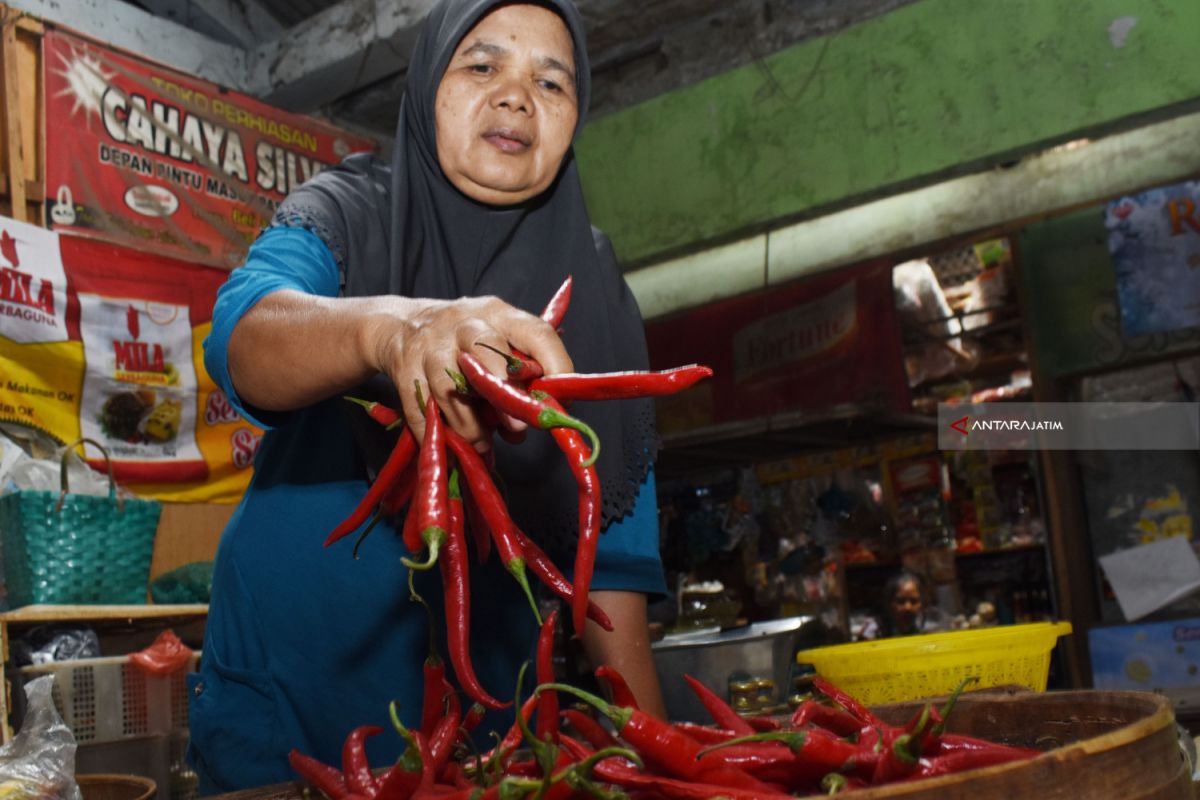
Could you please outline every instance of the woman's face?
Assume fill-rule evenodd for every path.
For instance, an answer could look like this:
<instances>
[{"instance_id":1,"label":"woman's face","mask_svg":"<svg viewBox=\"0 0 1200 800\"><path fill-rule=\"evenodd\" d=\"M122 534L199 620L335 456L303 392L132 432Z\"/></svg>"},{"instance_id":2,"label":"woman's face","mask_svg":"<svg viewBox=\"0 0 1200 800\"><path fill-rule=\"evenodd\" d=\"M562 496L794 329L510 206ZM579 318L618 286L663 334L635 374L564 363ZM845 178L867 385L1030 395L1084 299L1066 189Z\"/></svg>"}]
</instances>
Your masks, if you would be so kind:
<instances>
[{"instance_id":1,"label":"woman's face","mask_svg":"<svg viewBox=\"0 0 1200 800\"><path fill-rule=\"evenodd\" d=\"M917 615L921 613L922 603L919 587L913 581L905 581L898 586L895 593L891 599L891 612L897 627L903 630L912 627L915 623Z\"/></svg>"},{"instance_id":2,"label":"woman's face","mask_svg":"<svg viewBox=\"0 0 1200 800\"><path fill-rule=\"evenodd\" d=\"M538 5L505 5L484 16L460 42L439 85L435 105L437 156L445 175L456 188L477 201L495 205L514 205L540 194L553 182L572 139L578 116L572 39L563 20L555 13Z\"/></svg>"}]
</instances>

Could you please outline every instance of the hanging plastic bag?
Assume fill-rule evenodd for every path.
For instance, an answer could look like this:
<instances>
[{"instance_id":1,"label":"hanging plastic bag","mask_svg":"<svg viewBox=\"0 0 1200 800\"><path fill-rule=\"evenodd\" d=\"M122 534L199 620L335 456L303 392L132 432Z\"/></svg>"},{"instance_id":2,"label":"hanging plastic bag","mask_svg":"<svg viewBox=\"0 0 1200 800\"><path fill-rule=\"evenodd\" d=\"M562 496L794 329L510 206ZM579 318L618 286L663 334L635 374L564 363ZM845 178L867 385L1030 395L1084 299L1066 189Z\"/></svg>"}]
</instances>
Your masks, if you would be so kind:
<instances>
[{"instance_id":1,"label":"hanging plastic bag","mask_svg":"<svg viewBox=\"0 0 1200 800\"><path fill-rule=\"evenodd\" d=\"M131 662L148 673L158 675L168 675L186 668L194 651L185 645L172 630L168 629L162 632L150 646L129 656Z\"/></svg>"},{"instance_id":2,"label":"hanging plastic bag","mask_svg":"<svg viewBox=\"0 0 1200 800\"><path fill-rule=\"evenodd\" d=\"M63 721L53 702L52 695L54 676L48 675L33 680L26 684L27 710L20 730L10 742L0 749L0 796L8 800L82 800L78 786L74 780L76 744L73 734Z\"/></svg>"}]
</instances>

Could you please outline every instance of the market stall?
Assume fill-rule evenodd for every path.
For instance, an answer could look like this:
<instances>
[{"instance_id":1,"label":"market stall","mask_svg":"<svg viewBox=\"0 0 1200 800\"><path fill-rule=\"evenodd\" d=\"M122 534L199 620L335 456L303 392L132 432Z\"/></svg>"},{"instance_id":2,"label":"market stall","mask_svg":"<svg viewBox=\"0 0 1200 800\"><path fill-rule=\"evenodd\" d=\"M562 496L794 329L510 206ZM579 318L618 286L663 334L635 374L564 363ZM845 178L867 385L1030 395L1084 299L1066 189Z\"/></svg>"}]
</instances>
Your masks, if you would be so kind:
<instances>
[{"instance_id":1,"label":"market stall","mask_svg":"<svg viewBox=\"0 0 1200 800\"><path fill-rule=\"evenodd\" d=\"M446 370L460 399L504 435L509 417L551 442L569 477L570 549L528 535L517 522L534 490L505 483L416 381L420 423L397 390L347 398L330 430L374 444L338 519L307 482L278 510L316 522L335 556L388 566L387 597L429 610L428 631L404 641L427 652L418 709L379 702L368 720L346 712L334 744L294 738L244 762L287 759L298 779L225 795L240 800L460 797L782 798L850 792L859 797L1191 798L1195 760L1179 727L1200 695L1193 655L1200 574L1172 578L1135 613L1113 556L1164 542L1190 565L1200 478L1193 449L1121 453L944 447L939 413L960 405L1039 401L1192 403L1200 380L1195 302L1160 285L1195 286L1200 195L1194 182L1113 200L1104 212L1012 223L935 244L903 242L892 253L730 296L648 324L649 370L553 375L521 348L475 343ZM0 615L0 730L8 746L52 751L55 735L77 746L74 773L124 772L138 796L191 800L199 790L195 753L189 755L189 703L235 683L246 705L286 692L256 672L201 653L218 536L249 485L265 427L242 415L203 366L217 292L288 194L348 154L376 150L374 141L2 7L0 302L0 529L7 605ZM666 718L643 709L622 672L584 652L584 632L614 625L590 591L602 521L614 517L595 464L603 448L584 417L597 406L654 397L663 447L652 469L643 440L613 441L654 482L667 597L650 606L646 631ZM507 630L488 617L491 650L477 643L480 604L501 615L512 599L541 626L524 678L514 687L493 684ZM570 275L540 313L547 330L611 353L604 314L581 326L570 311L604 304L597 290L573 297ZM395 526L404 558L376 548L380 523ZM400 294L389 275L354 289L362 295ZM283 555L274 574L278 587L306 575ZM1140 242L1183 236L1183 250L1146 253ZM617 263L608 241L593 242L588 225L584 253ZM348 596L358 577L307 586ZM339 444L319 439L320 462L335 463ZM344 251L330 252L334 281L345 280ZM265 623L303 630L301 611ZM622 320L636 303L618 280ZM340 704L339 687L319 685L325 704ZM513 150L526 134L496 133ZM500 354L503 377L481 362ZM287 699L303 707L313 685Z\"/></svg>"}]
</instances>

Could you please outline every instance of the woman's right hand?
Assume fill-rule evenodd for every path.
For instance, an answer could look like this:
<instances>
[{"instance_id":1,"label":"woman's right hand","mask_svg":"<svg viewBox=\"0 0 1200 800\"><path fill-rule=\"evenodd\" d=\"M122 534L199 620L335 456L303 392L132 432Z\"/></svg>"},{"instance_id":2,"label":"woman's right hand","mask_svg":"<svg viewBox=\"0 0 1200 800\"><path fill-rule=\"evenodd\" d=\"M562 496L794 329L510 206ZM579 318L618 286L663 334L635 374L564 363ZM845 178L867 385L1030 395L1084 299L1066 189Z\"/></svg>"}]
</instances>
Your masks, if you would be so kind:
<instances>
[{"instance_id":1,"label":"woman's right hand","mask_svg":"<svg viewBox=\"0 0 1200 800\"><path fill-rule=\"evenodd\" d=\"M431 391L450 425L482 452L490 447L491 431L480 419L469 398L461 396L447 370L458 371L458 355L470 351L497 375L506 376L506 361L496 352L476 345L485 344L506 352L513 347L535 358L548 374L573 371L572 362L555 330L544 321L493 296L444 300L376 298L365 324L365 353L376 369L392 378L399 392L405 418L418 439L424 432L423 409L417 401L417 383L426 399ZM500 415L500 422L509 432L520 433L527 426L506 415Z\"/></svg>"}]
</instances>

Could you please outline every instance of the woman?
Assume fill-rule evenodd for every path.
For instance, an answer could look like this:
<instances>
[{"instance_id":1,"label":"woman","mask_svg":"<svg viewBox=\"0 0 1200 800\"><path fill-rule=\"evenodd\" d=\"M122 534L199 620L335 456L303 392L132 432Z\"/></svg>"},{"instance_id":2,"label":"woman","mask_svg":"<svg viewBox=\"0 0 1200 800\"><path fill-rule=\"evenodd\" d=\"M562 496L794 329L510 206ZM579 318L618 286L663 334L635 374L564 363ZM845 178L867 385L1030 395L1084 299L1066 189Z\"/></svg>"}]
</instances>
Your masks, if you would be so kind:
<instances>
[{"instance_id":1,"label":"woman","mask_svg":"<svg viewBox=\"0 0 1200 800\"><path fill-rule=\"evenodd\" d=\"M429 14L413 53L391 163L356 155L291 194L219 295L205 357L210 373L247 417L268 428L256 459L255 476L219 545L201 673L191 679L191 757L206 793L258 786L291 778L285 755L293 747L335 764L345 735L358 724L378 724L390 729L367 742L373 765L384 765L402 748L387 722L387 703L395 698L408 723L420 719L421 665L430 642L426 614L410 602L400 557L407 554L393 528L376 529L354 561L349 538L324 551L322 539L359 500L392 444L343 394L373 397L400 406L418 437L424 430L413 382L435 395L449 423L482 451L493 447L513 515L524 530L560 554L569 554L577 516L573 478L549 436L533 431L520 445L495 442L444 373L468 349L501 375L504 361L475 343L528 351L550 372L635 369L647 366L642 322L605 239L589 225L570 146L587 106L589 81L581 17L568 0L513 5L497 0L444 0ZM605 444L598 466L604 494L604 526L591 597L610 614L616 631L607 635L590 623L582 638L594 664L610 663L625 673L644 706L663 710L646 634L645 594L665 591L657 548L653 472L656 441L650 402L579 404L572 410L595 427ZM512 697L517 667L532 654L536 626L514 581L494 562L472 569L472 651L481 682L495 697ZM575 290L562 337L534 315L569 273ZM437 570L421 575L417 588L440 610ZM523 425L503 418L505 439L521 438ZM489 716L493 729L507 725L510 714Z\"/></svg>"},{"instance_id":2,"label":"woman","mask_svg":"<svg viewBox=\"0 0 1200 800\"><path fill-rule=\"evenodd\" d=\"M925 608L923 582L918 574L905 570L890 578L884 589L885 611L883 632L885 636L903 636L936 631L942 628L941 615L937 609L929 610Z\"/></svg>"}]
</instances>

